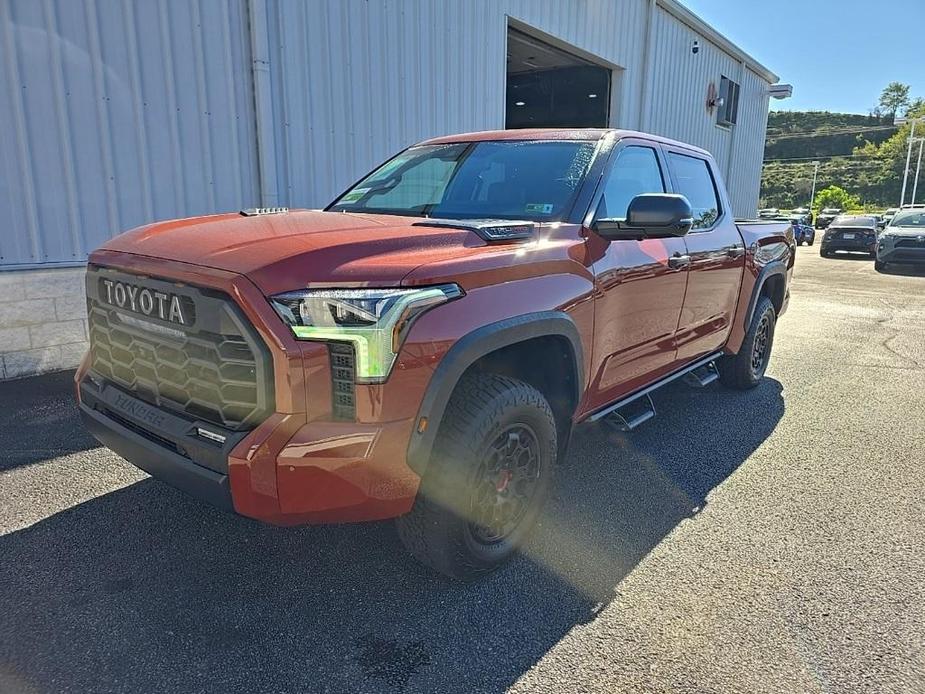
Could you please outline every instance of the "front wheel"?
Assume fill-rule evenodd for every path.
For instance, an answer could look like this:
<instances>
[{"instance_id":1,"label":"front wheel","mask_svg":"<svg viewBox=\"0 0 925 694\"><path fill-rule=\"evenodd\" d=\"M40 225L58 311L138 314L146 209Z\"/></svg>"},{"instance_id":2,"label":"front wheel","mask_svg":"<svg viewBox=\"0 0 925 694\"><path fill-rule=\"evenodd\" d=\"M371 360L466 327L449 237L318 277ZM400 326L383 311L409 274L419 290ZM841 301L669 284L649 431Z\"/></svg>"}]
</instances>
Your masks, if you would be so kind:
<instances>
[{"instance_id":1,"label":"front wheel","mask_svg":"<svg viewBox=\"0 0 925 694\"><path fill-rule=\"evenodd\" d=\"M439 572L458 580L472 580L490 571L509 558L523 541L534 524L548 493L557 453L556 424L549 404L540 392L525 382L494 374L477 373L464 376L455 389L446 410L428 467L412 511L396 520L399 536L407 548L418 560Z\"/></svg>"},{"instance_id":2,"label":"front wheel","mask_svg":"<svg viewBox=\"0 0 925 694\"><path fill-rule=\"evenodd\" d=\"M874 267L876 272L886 272L887 268L888 268L888 264L879 260L875 260Z\"/></svg>"},{"instance_id":3,"label":"front wheel","mask_svg":"<svg viewBox=\"0 0 925 694\"><path fill-rule=\"evenodd\" d=\"M716 364L722 384L728 387L741 390L751 389L758 385L764 376L770 359L776 323L776 312L773 304L767 296L760 297L747 333L737 354L724 356Z\"/></svg>"}]
</instances>

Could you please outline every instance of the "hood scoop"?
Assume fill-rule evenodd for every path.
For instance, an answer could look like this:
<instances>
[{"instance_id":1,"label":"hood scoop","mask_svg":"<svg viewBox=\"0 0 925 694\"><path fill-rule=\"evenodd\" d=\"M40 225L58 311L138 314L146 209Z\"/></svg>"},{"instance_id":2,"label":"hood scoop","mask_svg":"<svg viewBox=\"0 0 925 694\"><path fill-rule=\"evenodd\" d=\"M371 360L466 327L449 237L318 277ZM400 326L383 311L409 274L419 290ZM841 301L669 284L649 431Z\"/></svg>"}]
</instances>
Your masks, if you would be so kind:
<instances>
[{"instance_id":1,"label":"hood scoop","mask_svg":"<svg viewBox=\"0 0 925 694\"><path fill-rule=\"evenodd\" d=\"M487 219L476 219L464 220L430 218L415 222L411 226L422 226L461 229L472 231L488 243L503 243L520 240L533 239L535 230L535 223L530 221Z\"/></svg>"},{"instance_id":2,"label":"hood scoop","mask_svg":"<svg viewBox=\"0 0 925 694\"><path fill-rule=\"evenodd\" d=\"M264 207L262 208L248 208L240 210L240 214L247 217L289 213L289 207Z\"/></svg>"}]
</instances>

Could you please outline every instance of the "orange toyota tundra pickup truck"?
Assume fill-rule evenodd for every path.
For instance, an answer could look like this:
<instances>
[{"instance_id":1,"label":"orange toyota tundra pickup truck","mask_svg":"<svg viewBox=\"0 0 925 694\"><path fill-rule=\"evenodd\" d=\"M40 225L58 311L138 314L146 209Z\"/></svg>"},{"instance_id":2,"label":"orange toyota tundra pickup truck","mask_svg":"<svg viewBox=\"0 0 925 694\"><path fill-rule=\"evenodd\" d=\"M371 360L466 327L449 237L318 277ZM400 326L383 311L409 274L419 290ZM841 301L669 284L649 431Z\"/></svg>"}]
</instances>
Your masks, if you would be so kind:
<instances>
[{"instance_id":1,"label":"orange toyota tundra pickup truck","mask_svg":"<svg viewBox=\"0 0 925 694\"><path fill-rule=\"evenodd\" d=\"M412 555L446 575L467 580L489 571L514 552L538 516L576 424L595 420L629 431L655 415L650 391L676 378L743 389L758 385L768 364L777 319L787 308L795 248L792 227L786 222L735 222L715 161L702 149L638 132L594 129L480 132L433 139L403 150L320 210L260 209L145 225L111 240L91 255L86 280L91 347L76 376L81 417L98 440L149 474L206 501L261 521L282 525L396 518L399 534Z\"/></svg>"}]
</instances>

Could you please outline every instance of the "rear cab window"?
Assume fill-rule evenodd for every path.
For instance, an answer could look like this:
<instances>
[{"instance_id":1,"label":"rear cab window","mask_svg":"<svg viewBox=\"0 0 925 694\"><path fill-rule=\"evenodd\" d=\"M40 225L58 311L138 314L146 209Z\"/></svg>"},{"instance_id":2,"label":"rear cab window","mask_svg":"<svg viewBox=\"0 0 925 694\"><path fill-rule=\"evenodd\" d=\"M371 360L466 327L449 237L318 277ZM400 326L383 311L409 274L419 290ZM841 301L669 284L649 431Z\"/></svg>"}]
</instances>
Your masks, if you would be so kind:
<instances>
[{"instance_id":1,"label":"rear cab window","mask_svg":"<svg viewBox=\"0 0 925 694\"><path fill-rule=\"evenodd\" d=\"M710 229L719 218L722 212L714 179L708 162L704 159L669 151L668 158L677 192L685 196L691 204L694 222L691 231L700 231Z\"/></svg>"}]
</instances>

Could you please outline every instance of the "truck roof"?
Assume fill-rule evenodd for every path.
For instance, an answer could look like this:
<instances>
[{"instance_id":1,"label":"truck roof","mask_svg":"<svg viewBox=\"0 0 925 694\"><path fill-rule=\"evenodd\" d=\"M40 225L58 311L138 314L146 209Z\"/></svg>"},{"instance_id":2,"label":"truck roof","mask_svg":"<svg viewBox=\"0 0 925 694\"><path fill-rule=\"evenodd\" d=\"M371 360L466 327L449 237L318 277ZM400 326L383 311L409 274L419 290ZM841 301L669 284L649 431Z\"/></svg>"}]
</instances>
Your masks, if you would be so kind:
<instances>
[{"instance_id":1,"label":"truck roof","mask_svg":"<svg viewBox=\"0 0 925 694\"><path fill-rule=\"evenodd\" d=\"M503 140L514 141L543 139L548 140L577 140L596 141L611 133L615 134L617 138L636 137L686 149L709 156L707 151L690 144L643 132L623 129L591 128L531 128L504 130L480 131L442 136L426 140L418 144L424 145L479 141L496 141Z\"/></svg>"}]
</instances>

